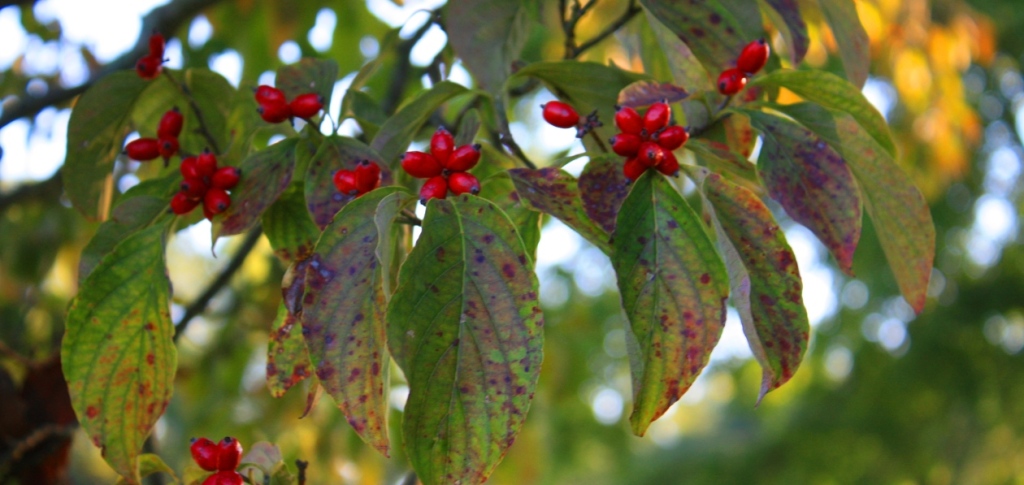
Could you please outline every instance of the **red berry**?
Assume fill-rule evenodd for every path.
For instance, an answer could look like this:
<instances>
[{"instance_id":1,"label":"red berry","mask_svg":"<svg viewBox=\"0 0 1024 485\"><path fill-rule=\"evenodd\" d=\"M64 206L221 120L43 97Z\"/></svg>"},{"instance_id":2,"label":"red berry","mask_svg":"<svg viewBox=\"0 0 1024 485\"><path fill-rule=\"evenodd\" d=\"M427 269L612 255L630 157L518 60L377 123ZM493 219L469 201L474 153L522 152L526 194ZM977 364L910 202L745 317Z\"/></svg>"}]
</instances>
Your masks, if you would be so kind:
<instances>
[{"instance_id":1,"label":"red berry","mask_svg":"<svg viewBox=\"0 0 1024 485\"><path fill-rule=\"evenodd\" d=\"M464 172L473 168L479 161L481 154L481 145L476 144L472 145L463 145L454 150L445 167L452 172Z\"/></svg>"},{"instance_id":2,"label":"red berry","mask_svg":"<svg viewBox=\"0 0 1024 485\"><path fill-rule=\"evenodd\" d=\"M308 93L296 97L290 104L290 109L293 115L300 118L308 120L318 113L323 107L323 98L319 94L313 93Z\"/></svg>"},{"instance_id":3,"label":"red berry","mask_svg":"<svg viewBox=\"0 0 1024 485\"><path fill-rule=\"evenodd\" d=\"M262 104L260 106L257 110L263 120L269 123L279 123L288 120L292 115L291 107L287 103L283 102L273 102Z\"/></svg>"},{"instance_id":4,"label":"red berry","mask_svg":"<svg viewBox=\"0 0 1024 485\"><path fill-rule=\"evenodd\" d=\"M212 221L212 220L216 214L214 213L204 204L203 207L203 214L205 218Z\"/></svg>"},{"instance_id":5,"label":"red berry","mask_svg":"<svg viewBox=\"0 0 1024 485\"><path fill-rule=\"evenodd\" d=\"M191 454L194 460L203 470L212 471L217 470L219 451L216 444L207 438L193 439L190 448ZM175 209L175 214L182 214L191 211L191 208L183 212L179 212ZM174 199L172 199L172 209L174 206ZM192 204L193 209L196 204Z\"/></svg>"},{"instance_id":6,"label":"red berry","mask_svg":"<svg viewBox=\"0 0 1024 485\"><path fill-rule=\"evenodd\" d=\"M570 128L575 126L579 120L579 115L573 107L566 103L558 101L552 101L542 105L543 113L543 118L551 125L561 128Z\"/></svg>"},{"instance_id":7,"label":"red berry","mask_svg":"<svg viewBox=\"0 0 1024 485\"><path fill-rule=\"evenodd\" d=\"M181 192L193 199L198 200L202 200L207 192L209 188L208 184L201 178L185 178L180 186Z\"/></svg>"},{"instance_id":8,"label":"red berry","mask_svg":"<svg viewBox=\"0 0 1024 485\"><path fill-rule=\"evenodd\" d=\"M152 138L139 138L127 144L125 151L129 158L140 161L149 161L155 159L160 156L161 148L161 144L159 140Z\"/></svg>"},{"instance_id":9,"label":"red berry","mask_svg":"<svg viewBox=\"0 0 1024 485\"><path fill-rule=\"evenodd\" d=\"M460 195L468 192L474 195L478 194L480 191L480 185L478 180L474 175L464 172L455 172L450 175L448 181L448 186L454 195Z\"/></svg>"},{"instance_id":10,"label":"red berry","mask_svg":"<svg viewBox=\"0 0 1024 485\"><path fill-rule=\"evenodd\" d=\"M150 54L139 59L136 64L135 68L139 77L145 80L151 80L155 78L159 75L161 69L162 61L161 57L155 57Z\"/></svg>"},{"instance_id":11,"label":"red berry","mask_svg":"<svg viewBox=\"0 0 1024 485\"><path fill-rule=\"evenodd\" d=\"M258 104L262 105L278 103L286 103L286 98L284 93L280 90L271 86L265 85L260 85L255 90L255 98Z\"/></svg>"},{"instance_id":12,"label":"red berry","mask_svg":"<svg viewBox=\"0 0 1024 485\"><path fill-rule=\"evenodd\" d=\"M157 131L158 138L165 138L170 137L177 138L181 132L183 124L183 116L176 106L175 108L164 113L161 119Z\"/></svg>"},{"instance_id":13,"label":"red berry","mask_svg":"<svg viewBox=\"0 0 1024 485\"><path fill-rule=\"evenodd\" d=\"M212 177L211 182L212 186L220 189L229 190L235 187L238 183L240 178L241 172L237 167L226 166L218 169Z\"/></svg>"},{"instance_id":14,"label":"red berry","mask_svg":"<svg viewBox=\"0 0 1024 485\"><path fill-rule=\"evenodd\" d=\"M654 167L661 163L664 160L666 151L658 144L651 142L643 142L638 153L637 159L647 167Z\"/></svg>"},{"instance_id":15,"label":"red berry","mask_svg":"<svg viewBox=\"0 0 1024 485\"><path fill-rule=\"evenodd\" d=\"M677 157L670 151L666 151L664 160L657 166L657 170L666 175L673 176L679 175L678 174L680 166Z\"/></svg>"},{"instance_id":16,"label":"red berry","mask_svg":"<svg viewBox=\"0 0 1024 485\"><path fill-rule=\"evenodd\" d=\"M163 137L159 139L160 147L160 156L166 160L170 158L178 152L179 146L178 141L176 137Z\"/></svg>"},{"instance_id":17,"label":"red berry","mask_svg":"<svg viewBox=\"0 0 1024 485\"><path fill-rule=\"evenodd\" d=\"M686 130L679 126L670 126L659 132L656 132L653 136L653 140L665 149L671 151L679 148L688 141L689 136Z\"/></svg>"},{"instance_id":18,"label":"red berry","mask_svg":"<svg viewBox=\"0 0 1024 485\"><path fill-rule=\"evenodd\" d=\"M213 214L219 214L225 211L230 207L231 203L230 195L222 189L216 188L211 188L207 190L203 199L204 204L204 208ZM225 446L223 441L217 445L221 451L220 463L225 463ZM220 469L225 469L222 465ZM239 445L239 454L241 445Z\"/></svg>"},{"instance_id":19,"label":"red berry","mask_svg":"<svg viewBox=\"0 0 1024 485\"><path fill-rule=\"evenodd\" d=\"M178 192L171 198L170 206L173 212L178 215L186 214L192 211L199 203L199 199L193 199L183 192ZM195 456L195 451L193 451L193 456Z\"/></svg>"},{"instance_id":20,"label":"red berry","mask_svg":"<svg viewBox=\"0 0 1024 485\"><path fill-rule=\"evenodd\" d=\"M182 159L180 171L184 178L200 178L203 176L198 172L197 157L193 156Z\"/></svg>"},{"instance_id":21,"label":"red berry","mask_svg":"<svg viewBox=\"0 0 1024 485\"><path fill-rule=\"evenodd\" d=\"M348 170L338 170L333 177L333 181L335 186L340 193L351 196L358 194L358 191L355 172Z\"/></svg>"},{"instance_id":22,"label":"red berry","mask_svg":"<svg viewBox=\"0 0 1024 485\"><path fill-rule=\"evenodd\" d=\"M430 152L441 166L447 166L450 157L455 147L454 143L454 139L450 132L443 128L439 128L432 136L430 142Z\"/></svg>"},{"instance_id":23,"label":"red berry","mask_svg":"<svg viewBox=\"0 0 1024 485\"><path fill-rule=\"evenodd\" d=\"M239 466L243 449L242 445L237 439L230 437L226 437L218 443L219 456L218 465L218 469L223 471L234 470Z\"/></svg>"},{"instance_id":24,"label":"red berry","mask_svg":"<svg viewBox=\"0 0 1024 485\"><path fill-rule=\"evenodd\" d=\"M202 483L202 485L244 485L244 480L242 475L233 470L223 470L207 477Z\"/></svg>"},{"instance_id":25,"label":"red berry","mask_svg":"<svg viewBox=\"0 0 1024 485\"><path fill-rule=\"evenodd\" d=\"M217 160L215 155L206 148L205 151L196 157L196 168L200 177L212 177L217 169Z\"/></svg>"},{"instance_id":26,"label":"red berry","mask_svg":"<svg viewBox=\"0 0 1024 485\"><path fill-rule=\"evenodd\" d=\"M613 151L620 156L628 157L632 157L636 155L643 141L641 137L635 134L619 133L611 138L610 141Z\"/></svg>"},{"instance_id":27,"label":"red berry","mask_svg":"<svg viewBox=\"0 0 1024 485\"><path fill-rule=\"evenodd\" d=\"M360 195L371 191L379 186L381 173L380 167L374 162L364 159L358 163L355 170L356 186Z\"/></svg>"},{"instance_id":28,"label":"red berry","mask_svg":"<svg viewBox=\"0 0 1024 485\"><path fill-rule=\"evenodd\" d=\"M447 180L441 176L435 176L426 181L421 188L420 193L420 202L426 206L427 201L434 198L442 199L446 198L448 187Z\"/></svg>"},{"instance_id":29,"label":"red berry","mask_svg":"<svg viewBox=\"0 0 1024 485\"><path fill-rule=\"evenodd\" d=\"M636 135L640 135L643 128L643 120L637 112L633 108L627 107L618 107L615 116L615 125L624 133Z\"/></svg>"},{"instance_id":30,"label":"red berry","mask_svg":"<svg viewBox=\"0 0 1024 485\"><path fill-rule=\"evenodd\" d=\"M747 81L746 75L738 69L732 68L722 72L718 79L718 89L721 94L728 95L732 95L738 93L745 85Z\"/></svg>"},{"instance_id":31,"label":"red berry","mask_svg":"<svg viewBox=\"0 0 1024 485\"><path fill-rule=\"evenodd\" d=\"M155 33L150 36L148 43L149 47L149 55L153 57L163 59L165 44L165 39L163 35L159 33Z\"/></svg>"},{"instance_id":32,"label":"red berry","mask_svg":"<svg viewBox=\"0 0 1024 485\"><path fill-rule=\"evenodd\" d=\"M743 49L737 59L737 69L748 75L752 75L762 69L765 65L768 59L770 52L770 48L764 38L749 42Z\"/></svg>"},{"instance_id":33,"label":"red berry","mask_svg":"<svg viewBox=\"0 0 1024 485\"><path fill-rule=\"evenodd\" d=\"M644 128L648 133L652 133L667 126L671 117L671 109L668 104L659 102L650 106L644 116L643 123Z\"/></svg>"},{"instance_id":34,"label":"red berry","mask_svg":"<svg viewBox=\"0 0 1024 485\"><path fill-rule=\"evenodd\" d=\"M624 174L628 181L632 182L636 180L649 168L637 158L630 158L625 163L623 167Z\"/></svg>"},{"instance_id":35,"label":"red berry","mask_svg":"<svg viewBox=\"0 0 1024 485\"><path fill-rule=\"evenodd\" d=\"M442 167L436 158L432 154L416 151L410 151L405 154L401 161L402 168L410 175L417 178L428 178L440 175L442 171Z\"/></svg>"}]
</instances>

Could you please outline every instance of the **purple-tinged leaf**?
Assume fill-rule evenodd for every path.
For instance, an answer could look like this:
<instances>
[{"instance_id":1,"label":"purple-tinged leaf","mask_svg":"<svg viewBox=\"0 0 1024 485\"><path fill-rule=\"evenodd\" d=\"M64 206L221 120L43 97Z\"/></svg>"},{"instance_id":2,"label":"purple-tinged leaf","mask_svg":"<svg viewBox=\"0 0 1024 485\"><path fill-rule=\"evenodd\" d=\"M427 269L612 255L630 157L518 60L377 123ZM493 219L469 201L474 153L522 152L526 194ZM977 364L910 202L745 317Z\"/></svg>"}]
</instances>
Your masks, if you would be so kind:
<instances>
[{"instance_id":1,"label":"purple-tinged leaf","mask_svg":"<svg viewBox=\"0 0 1024 485\"><path fill-rule=\"evenodd\" d=\"M391 184L391 172L378 153L364 144L353 138L337 136L326 137L319 149L310 162L305 177L305 195L307 208L317 226L322 229L328 225L338 211L355 197L338 192L333 182L334 173L340 169L354 170L359 161L365 159L377 162L381 169L381 185Z\"/></svg>"},{"instance_id":2,"label":"purple-tinged leaf","mask_svg":"<svg viewBox=\"0 0 1024 485\"><path fill-rule=\"evenodd\" d=\"M653 81L637 81L627 86L619 92L617 100L618 105L631 107L635 108L647 106L655 103L662 102L673 103L681 101L687 98L690 94L683 88L670 83L661 83Z\"/></svg>"},{"instance_id":3,"label":"purple-tinged leaf","mask_svg":"<svg viewBox=\"0 0 1024 485\"><path fill-rule=\"evenodd\" d=\"M269 336L266 370L268 388L272 396L279 399L291 388L312 375L312 366L303 336L301 323L298 318L281 305Z\"/></svg>"},{"instance_id":4,"label":"purple-tinged leaf","mask_svg":"<svg viewBox=\"0 0 1024 485\"><path fill-rule=\"evenodd\" d=\"M744 184L748 188L760 185L755 165L746 158L731 150L726 144L701 138L692 138L687 143L685 147L694 153L698 162L712 171L718 173L727 173L737 180L742 180Z\"/></svg>"},{"instance_id":5,"label":"purple-tinged leaf","mask_svg":"<svg viewBox=\"0 0 1024 485\"><path fill-rule=\"evenodd\" d=\"M671 72L674 83L686 87L695 92L699 91L716 92L714 84L710 78L707 71L690 49L678 36L651 14L649 10L645 10L645 15L656 40L668 62L668 67Z\"/></svg>"},{"instance_id":6,"label":"purple-tinged leaf","mask_svg":"<svg viewBox=\"0 0 1024 485\"><path fill-rule=\"evenodd\" d=\"M607 254L611 254L611 246L608 233L588 217L580 196L577 180L565 171L558 168L549 167L536 170L521 168L508 171L518 194L532 209L552 215L576 231L583 237Z\"/></svg>"},{"instance_id":7,"label":"purple-tinged leaf","mask_svg":"<svg viewBox=\"0 0 1024 485\"><path fill-rule=\"evenodd\" d=\"M303 297L305 293L307 269L311 260L308 258L296 260L290 264L285 272L281 285L282 303L287 311L294 315L301 315L303 307Z\"/></svg>"},{"instance_id":8,"label":"purple-tinged leaf","mask_svg":"<svg viewBox=\"0 0 1024 485\"><path fill-rule=\"evenodd\" d=\"M830 27L841 57L846 77L856 88L862 89L867 79L870 66L870 46L867 34L858 16L855 2L850 0L817 0Z\"/></svg>"},{"instance_id":9,"label":"purple-tinged leaf","mask_svg":"<svg viewBox=\"0 0 1024 485\"><path fill-rule=\"evenodd\" d=\"M516 61L529 33L530 21L532 7L530 2L519 0L462 0L450 4L447 10L446 20L449 41L456 54L465 64L467 68L481 84L482 88L492 92L500 91L511 71L512 62Z\"/></svg>"},{"instance_id":10,"label":"purple-tinged leaf","mask_svg":"<svg viewBox=\"0 0 1024 485\"><path fill-rule=\"evenodd\" d=\"M516 227L531 258L535 258L541 235L541 223L542 213L532 209L528 203L520 197L508 173L499 173L484 179L481 183L481 194L485 194L489 200L503 210Z\"/></svg>"},{"instance_id":11,"label":"purple-tinged leaf","mask_svg":"<svg viewBox=\"0 0 1024 485\"><path fill-rule=\"evenodd\" d=\"M802 126L782 118L755 111L746 111L755 127L761 132L764 142L758 163L759 172L771 197L780 203L790 217L811 230L831 252L843 272L852 276L852 259L860 237L862 217L860 192L846 162L825 140Z\"/></svg>"},{"instance_id":12,"label":"purple-tinged leaf","mask_svg":"<svg viewBox=\"0 0 1024 485\"><path fill-rule=\"evenodd\" d=\"M513 443L526 418L539 377L543 346L543 319L538 300L538 284L530 258L512 222L496 205L476 196L464 195L451 199L430 199L420 238L401 271L399 287L391 301L387 317L389 347L411 386L403 420L404 448L420 480L426 485L461 483L467 485L483 483Z\"/></svg>"},{"instance_id":13,"label":"purple-tinged leaf","mask_svg":"<svg viewBox=\"0 0 1024 485\"><path fill-rule=\"evenodd\" d=\"M630 354L634 408L630 417L633 433L642 436L650 424L683 395L707 363L711 352L720 338L725 317L725 301L728 295L728 277L724 266L699 217L671 184L659 173L649 170L637 180L621 208L614 236L614 252L611 259L615 270L623 304L631 329L627 333L627 349Z\"/></svg>"},{"instance_id":14,"label":"purple-tinged leaf","mask_svg":"<svg viewBox=\"0 0 1024 485\"><path fill-rule=\"evenodd\" d=\"M314 243L319 236L320 229L315 225L306 209L302 186L294 182L264 213L262 217L262 227L276 255L284 262L290 262L307 258L312 251Z\"/></svg>"},{"instance_id":15,"label":"purple-tinged leaf","mask_svg":"<svg viewBox=\"0 0 1024 485\"><path fill-rule=\"evenodd\" d=\"M764 0L774 12L768 11L769 16L773 17L777 15L778 19L774 23L779 29L788 44L790 57L793 66L798 66L806 54L810 43L806 25L801 14L797 0Z\"/></svg>"},{"instance_id":16,"label":"purple-tinged leaf","mask_svg":"<svg viewBox=\"0 0 1024 485\"><path fill-rule=\"evenodd\" d=\"M391 117L381 125L371 144L371 148L380 154L384 163L382 167L397 167L401 155L405 152L419 130L428 119L443 103L456 96L469 92L465 87L448 81L443 81L436 84L430 89L421 93L409 101Z\"/></svg>"},{"instance_id":17,"label":"purple-tinged leaf","mask_svg":"<svg viewBox=\"0 0 1024 485\"><path fill-rule=\"evenodd\" d=\"M314 93L319 94L323 99L323 104L326 112L326 107L330 106L331 97L338 77L339 68L335 60L320 58L307 58L301 59L296 63L280 67L277 71L275 78L276 87L283 90L289 102L301 94Z\"/></svg>"},{"instance_id":18,"label":"purple-tinged leaf","mask_svg":"<svg viewBox=\"0 0 1024 485\"><path fill-rule=\"evenodd\" d=\"M736 56L751 39L731 11L715 0L691 0L687 2L680 2L668 0L641 0L641 4L656 18L678 36L709 71L720 72L734 66Z\"/></svg>"},{"instance_id":19,"label":"purple-tinged leaf","mask_svg":"<svg viewBox=\"0 0 1024 485\"><path fill-rule=\"evenodd\" d=\"M382 279L382 288L387 299L391 297L397 284L398 271L407 253L404 242L405 232L401 224L395 223L398 217L416 203L417 197L407 192L398 191L390 194L381 199L375 214L374 219L378 233L378 242L375 254L381 265Z\"/></svg>"},{"instance_id":20,"label":"purple-tinged leaf","mask_svg":"<svg viewBox=\"0 0 1024 485\"><path fill-rule=\"evenodd\" d=\"M284 140L252 154L245 158L240 167L242 176L238 185L231 193L231 206L220 216L221 222L219 236L239 234L253 226L266 210L288 187L292 178L295 161L297 140L293 138Z\"/></svg>"},{"instance_id":21,"label":"purple-tinged leaf","mask_svg":"<svg viewBox=\"0 0 1024 485\"><path fill-rule=\"evenodd\" d=\"M619 210L629 191L629 184L623 172L623 161L621 157L615 156L599 156L591 158L581 174L577 183L584 208L591 219L609 233L614 232L616 220Z\"/></svg>"}]
</instances>

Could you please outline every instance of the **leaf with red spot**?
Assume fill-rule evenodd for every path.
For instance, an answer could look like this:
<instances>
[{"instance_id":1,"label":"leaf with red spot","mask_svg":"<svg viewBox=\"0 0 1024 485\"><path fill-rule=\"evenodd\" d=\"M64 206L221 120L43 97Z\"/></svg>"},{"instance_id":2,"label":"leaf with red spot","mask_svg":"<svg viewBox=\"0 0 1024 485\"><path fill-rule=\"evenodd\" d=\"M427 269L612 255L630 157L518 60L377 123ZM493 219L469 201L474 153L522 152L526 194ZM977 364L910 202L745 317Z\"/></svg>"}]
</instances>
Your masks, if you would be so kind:
<instances>
[{"instance_id":1,"label":"leaf with red spot","mask_svg":"<svg viewBox=\"0 0 1024 485\"><path fill-rule=\"evenodd\" d=\"M323 107L330 106L331 96L338 77L339 67L334 60L322 58L312 58L306 57L295 63L278 68L275 78L276 87L282 90L289 101L302 94L313 93L319 94L323 99Z\"/></svg>"},{"instance_id":2,"label":"leaf with red spot","mask_svg":"<svg viewBox=\"0 0 1024 485\"><path fill-rule=\"evenodd\" d=\"M267 385L273 397L280 398L289 389L312 375L311 370L312 366L302 333L302 325L298 318L287 310L283 304L279 308L278 313L269 336L266 370L267 378Z\"/></svg>"},{"instance_id":3,"label":"leaf with red spot","mask_svg":"<svg viewBox=\"0 0 1024 485\"><path fill-rule=\"evenodd\" d=\"M305 194L307 208L317 226L322 229L328 225L338 211L355 197L339 193L333 183L333 174L341 169L354 170L358 162L365 159L378 163L381 169L382 186L391 182L391 173L380 154L354 138L337 136L326 137L319 149L310 162L305 177Z\"/></svg>"},{"instance_id":4,"label":"leaf with red spot","mask_svg":"<svg viewBox=\"0 0 1024 485\"><path fill-rule=\"evenodd\" d=\"M660 102L675 103L684 100L690 95L684 88L670 83L661 83L653 81L637 81L625 87L619 92L617 100L618 105L637 108L651 105Z\"/></svg>"},{"instance_id":5,"label":"leaf with red spot","mask_svg":"<svg viewBox=\"0 0 1024 485\"><path fill-rule=\"evenodd\" d=\"M769 392L787 382L797 370L808 344L809 321L802 301L802 284L795 257L783 233L768 208L755 194L704 169L696 169L696 180L702 191L705 211L709 214L717 236L717 241L729 272L732 301L739 313L750 348L763 369L763 378L758 402Z\"/></svg>"},{"instance_id":6,"label":"leaf with red spot","mask_svg":"<svg viewBox=\"0 0 1024 485\"><path fill-rule=\"evenodd\" d=\"M393 297L387 314L389 348L408 379L410 392L403 419L403 433L406 452L420 480L426 485L461 483L466 485L483 483L510 448L524 422L539 378L543 343L543 319L538 300L538 285L532 262L511 220L492 202L468 194L451 199L430 199L420 237L401 270L398 290Z\"/></svg>"},{"instance_id":7,"label":"leaf with red spot","mask_svg":"<svg viewBox=\"0 0 1024 485\"><path fill-rule=\"evenodd\" d=\"M818 0L819 5L830 28L840 55L847 79L859 90L863 87L867 79L870 66L870 41L858 15L855 2L847 0Z\"/></svg>"},{"instance_id":8,"label":"leaf with red spot","mask_svg":"<svg viewBox=\"0 0 1024 485\"><path fill-rule=\"evenodd\" d=\"M408 101L401 109L385 121L371 143L371 147L380 154L385 166L396 166L400 158L421 127L440 106L453 97L468 92L465 87L448 81L442 81Z\"/></svg>"},{"instance_id":9,"label":"leaf with red spot","mask_svg":"<svg viewBox=\"0 0 1024 485\"><path fill-rule=\"evenodd\" d=\"M765 0L765 3L772 9L765 12L772 18L775 25L783 35L789 47L790 60L793 66L798 66L806 54L810 43L806 24L803 19L797 0Z\"/></svg>"},{"instance_id":10,"label":"leaf with red spot","mask_svg":"<svg viewBox=\"0 0 1024 485\"><path fill-rule=\"evenodd\" d=\"M746 111L755 127L761 132L764 142L758 161L758 170L771 197L780 203L792 218L812 231L833 254L841 270L847 274L852 274L852 259L860 237L862 219L860 191L845 161L826 141L806 128L786 119L755 111Z\"/></svg>"},{"instance_id":11,"label":"leaf with red spot","mask_svg":"<svg viewBox=\"0 0 1024 485\"><path fill-rule=\"evenodd\" d=\"M577 180L565 171L558 168L550 167L536 170L522 168L507 170L520 197L527 202L532 209L552 215L560 220L607 254L612 253L608 233L588 217L580 196Z\"/></svg>"},{"instance_id":12,"label":"leaf with red spot","mask_svg":"<svg viewBox=\"0 0 1024 485\"><path fill-rule=\"evenodd\" d=\"M614 252L611 259L615 271L623 305L631 327L627 334L627 349L630 355L634 408L630 417L633 433L642 436L650 424L683 395L707 363L711 352L720 338L725 317L725 301L728 295L728 277L724 266L699 217L665 177L655 171L648 171L635 182L619 212L614 238Z\"/></svg>"},{"instance_id":13,"label":"leaf with red spot","mask_svg":"<svg viewBox=\"0 0 1024 485\"><path fill-rule=\"evenodd\" d=\"M292 179L296 156L295 148L298 142L297 138L289 138L252 154L245 158L240 167L242 175L240 182L231 192L231 205L218 219L220 226L218 236L240 234L255 224L264 212L288 187Z\"/></svg>"},{"instance_id":14,"label":"leaf with red spot","mask_svg":"<svg viewBox=\"0 0 1024 485\"><path fill-rule=\"evenodd\" d=\"M365 442L387 456L389 452L387 425L388 402L384 390L387 385L387 354L385 340L384 318L387 304L383 290L381 268L375 254L379 242L375 215L379 204L383 198L401 189L393 186L368 192L346 205L323 232L308 263L305 280L306 291L302 303L302 331L320 382L346 416L350 424Z\"/></svg>"},{"instance_id":15,"label":"leaf with red spot","mask_svg":"<svg viewBox=\"0 0 1024 485\"><path fill-rule=\"evenodd\" d=\"M593 156L585 167L578 180L578 186L580 195L584 208L591 219L599 224L608 233L614 232L616 219L620 208L629 191L629 184L623 172L623 162L620 156Z\"/></svg>"},{"instance_id":16,"label":"leaf with red spot","mask_svg":"<svg viewBox=\"0 0 1024 485\"><path fill-rule=\"evenodd\" d=\"M94 444L102 449L104 459L120 474L133 483L138 483L136 462L145 440L170 401L177 364L175 347L172 340L174 329L170 316L169 281L165 272L164 251L170 218L128 236L102 259L85 281L69 308L61 351L63 370L67 380L73 406L82 426Z\"/></svg>"},{"instance_id":17,"label":"leaf with red spot","mask_svg":"<svg viewBox=\"0 0 1024 485\"><path fill-rule=\"evenodd\" d=\"M685 2L666 0L641 0L641 4L656 18L678 36L709 71L720 72L733 66L736 57L750 38L749 33L745 32L741 24L730 10L715 0L692 0Z\"/></svg>"},{"instance_id":18,"label":"leaf with red spot","mask_svg":"<svg viewBox=\"0 0 1024 485\"><path fill-rule=\"evenodd\" d=\"M312 251L315 241L319 235L320 229L315 225L306 209L302 185L294 183L264 212L262 219L262 227L276 255L285 262L307 258Z\"/></svg>"}]
</instances>

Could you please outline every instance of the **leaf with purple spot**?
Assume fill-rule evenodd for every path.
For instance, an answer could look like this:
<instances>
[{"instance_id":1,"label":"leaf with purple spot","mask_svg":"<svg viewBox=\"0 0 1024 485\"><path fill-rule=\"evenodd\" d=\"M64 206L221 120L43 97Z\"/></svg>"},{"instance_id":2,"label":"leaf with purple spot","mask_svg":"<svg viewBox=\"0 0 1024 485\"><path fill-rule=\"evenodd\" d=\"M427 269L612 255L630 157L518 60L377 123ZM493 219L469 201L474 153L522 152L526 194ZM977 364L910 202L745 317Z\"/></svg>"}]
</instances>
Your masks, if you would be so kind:
<instances>
[{"instance_id":1,"label":"leaf with purple spot","mask_svg":"<svg viewBox=\"0 0 1024 485\"><path fill-rule=\"evenodd\" d=\"M562 169L551 167L536 170L523 168L507 170L519 195L532 209L552 215L560 220L607 254L612 253L608 233L588 217L580 196L577 180Z\"/></svg>"},{"instance_id":2,"label":"leaf with purple spot","mask_svg":"<svg viewBox=\"0 0 1024 485\"><path fill-rule=\"evenodd\" d=\"M241 165L242 178L231 194L231 206L216 220L220 221L218 236L222 236L240 234L255 224L266 210L288 187L292 179L295 162L297 138L286 139L250 155L244 159Z\"/></svg>"},{"instance_id":3,"label":"leaf with purple spot","mask_svg":"<svg viewBox=\"0 0 1024 485\"><path fill-rule=\"evenodd\" d=\"M289 389L312 375L311 370L312 366L302 333L302 327L298 317L289 312L283 304L279 308L278 313L269 336L266 370L268 388L274 398L281 398Z\"/></svg>"},{"instance_id":4,"label":"leaf with purple spot","mask_svg":"<svg viewBox=\"0 0 1024 485\"><path fill-rule=\"evenodd\" d=\"M608 156L592 157L582 172L578 180L578 186L580 195L584 208L591 219L596 222L608 233L612 233L615 228L615 223L619 210L629 191L629 184L623 172L623 164L621 156Z\"/></svg>"},{"instance_id":5,"label":"leaf with purple spot","mask_svg":"<svg viewBox=\"0 0 1024 485\"><path fill-rule=\"evenodd\" d=\"M641 4L656 18L678 36L709 71L720 72L731 67L736 57L750 38L732 12L715 0L692 0L685 2L665 0L641 0Z\"/></svg>"},{"instance_id":6,"label":"leaf with purple spot","mask_svg":"<svg viewBox=\"0 0 1024 485\"><path fill-rule=\"evenodd\" d=\"M661 83L653 81L637 81L627 86L620 91L617 100L618 105L631 107L635 108L647 106L660 102L675 103L686 99L690 95L684 88L670 83Z\"/></svg>"},{"instance_id":7,"label":"leaf with purple spot","mask_svg":"<svg viewBox=\"0 0 1024 485\"><path fill-rule=\"evenodd\" d=\"M797 0L764 0L771 10L767 12L769 17L773 17L774 23L785 39L789 47L790 59L793 66L798 66L806 54L810 43L806 24L802 16Z\"/></svg>"},{"instance_id":8,"label":"leaf with purple spot","mask_svg":"<svg viewBox=\"0 0 1024 485\"><path fill-rule=\"evenodd\" d=\"M305 193L307 209L318 227L322 229L328 225L338 211L355 197L339 193L333 182L334 173L341 169L354 170L358 162L365 159L377 162L381 169L381 185L391 184L391 173L380 155L374 150L354 138L338 136L331 136L324 139L317 152L310 161L305 176Z\"/></svg>"}]
</instances>

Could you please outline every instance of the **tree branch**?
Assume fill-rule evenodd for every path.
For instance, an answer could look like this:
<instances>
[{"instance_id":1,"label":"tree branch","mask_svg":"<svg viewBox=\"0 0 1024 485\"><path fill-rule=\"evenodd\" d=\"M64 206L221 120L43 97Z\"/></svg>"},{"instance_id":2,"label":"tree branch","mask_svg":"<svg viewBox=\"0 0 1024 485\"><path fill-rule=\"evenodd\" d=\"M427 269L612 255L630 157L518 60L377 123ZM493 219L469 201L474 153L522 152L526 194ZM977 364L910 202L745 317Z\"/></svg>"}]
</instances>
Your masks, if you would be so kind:
<instances>
[{"instance_id":1,"label":"tree branch","mask_svg":"<svg viewBox=\"0 0 1024 485\"><path fill-rule=\"evenodd\" d=\"M586 51L602 41L611 35L627 23L637 14L642 10L635 0L630 0L627 10L614 22L609 25L592 39L580 45L575 47L571 53L572 55L566 58L576 58ZM591 0L592 4L597 0Z\"/></svg>"},{"instance_id":2,"label":"tree branch","mask_svg":"<svg viewBox=\"0 0 1024 485\"><path fill-rule=\"evenodd\" d=\"M11 206L29 201L44 200L55 200L61 195L63 188L61 172L57 171L48 179L44 181L20 186L9 194L0 196L0 215L4 212Z\"/></svg>"},{"instance_id":3,"label":"tree branch","mask_svg":"<svg viewBox=\"0 0 1024 485\"><path fill-rule=\"evenodd\" d=\"M0 9L10 6L19 6L34 5L39 0L0 0Z\"/></svg>"},{"instance_id":4,"label":"tree branch","mask_svg":"<svg viewBox=\"0 0 1024 485\"><path fill-rule=\"evenodd\" d=\"M382 108L385 113L389 114L393 114L400 102L408 80L412 66L409 58L412 50L415 45L436 21L437 12L433 12L430 19L426 22L409 38L401 41L398 46L396 54L398 58L394 73L386 95L382 102Z\"/></svg>"}]
</instances>

